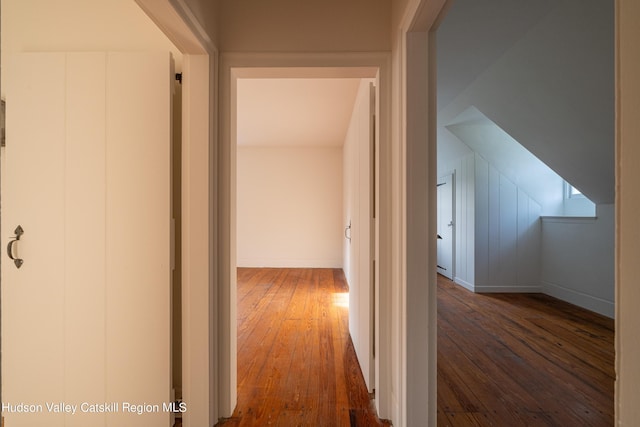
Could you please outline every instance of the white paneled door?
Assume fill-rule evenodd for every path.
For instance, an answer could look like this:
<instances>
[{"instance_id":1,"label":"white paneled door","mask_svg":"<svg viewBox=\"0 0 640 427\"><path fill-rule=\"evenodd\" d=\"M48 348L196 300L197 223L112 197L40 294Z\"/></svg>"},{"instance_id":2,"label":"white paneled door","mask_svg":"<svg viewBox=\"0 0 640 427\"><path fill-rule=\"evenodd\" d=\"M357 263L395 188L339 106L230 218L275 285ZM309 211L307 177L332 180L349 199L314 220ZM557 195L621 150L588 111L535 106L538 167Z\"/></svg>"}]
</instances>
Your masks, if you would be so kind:
<instances>
[{"instance_id":1,"label":"white paneled door","mask_svg":"<svg viewBox=\"0 0 640 427\"><path fill-rule=\"evenodd\" d=\"M362 80L354 106L351 125L348 131L345 156L348 167L345 171L347 181L345 204L345 209L349 226L345 233L348 238L346 249L348 253L347 279L349 283L349 329L367 388L372 392L375 388L375 353L374 349L375 319L375 279L374 275L375 233L374 205L375 159L374 155L375 145L375 88L372 82Z\"/></svg>"},{"instance_id":2,"label":"white paneled door","mask_svg":"<svg viewBox=\"0 0 640 427\"><path fill-rule=\"evenodd\" d=\"M2 239L5 250L2 259L2 408L6 426L169 426L170 416L165 404L170 400L171 374L170 343L170 156L172 67L169 53L32 53L11 56L6 62L7 143L3 150L2 211ZM18 225L24 230L18 241L13 233ZM23 259L20 267L11 258Z\"/></svg>"},{"instance_id":3,"label":"white paneled door","mask_svg":"<svg viewBox=\"0 0 640 427\"><path fill-rule=\"evenodd\" d=\"M453 173L440 178L438 181L437 194L437 272L452 280L453 279L454 232L455 228L454 219L454 200Z\"/></svg>"}]
</instances>

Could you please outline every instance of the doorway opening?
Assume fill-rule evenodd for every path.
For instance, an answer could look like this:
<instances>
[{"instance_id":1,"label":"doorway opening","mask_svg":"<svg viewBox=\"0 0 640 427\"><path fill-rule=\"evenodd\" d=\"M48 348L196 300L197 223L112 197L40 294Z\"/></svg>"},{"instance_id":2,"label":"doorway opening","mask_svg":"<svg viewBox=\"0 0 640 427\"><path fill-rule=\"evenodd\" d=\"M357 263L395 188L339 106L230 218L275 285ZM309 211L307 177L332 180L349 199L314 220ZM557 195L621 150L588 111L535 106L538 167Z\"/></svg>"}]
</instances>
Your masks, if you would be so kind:
<instances>
[{"instance_id":1,"label":"doorway opening","mask_svg":"<svg viewBox=\"0 0 640 427\"><path fill-rule=\"evenodd\" d=\"M339 307L347 303L349 308L349 329L368 391L375 391L375 262L377 231L375 220L376 204L376 113L377 69L373 67L351 68L270 68L260 69L236 68L232 70L231 146L233 188L231 199L235 232L231 237L237 251L230 264L231 280L237 268L306 269L332 269L342 275L349 288L349 299L345 301L344 292L338 292L330 303ZM238 372L243 372L244 366L238 366ZM246 314L237 312L238 319Z\"/></svg>"},{"instance_id":2,"label":"doorway opening","mask_svg":"<svg viewBox=\"0 0 640 427\"><path fill-rule=\"evenodd\" d=\"M565 402L565 406L583 404L585 396L599 405L599 414L606 423L613 422L614 211L614 176L606 165L613 164L613 13L613 5L591 5L583 10L583 18L574 16L566 7L553 2L511 5L459 1L451 6L438 29L437 142L439 176L456 171L456 250L452 282L477 293L536 293L541 301L548 301L549 313L539 314L541 320L528 329L530 336L541 336L536 329L549 320L555 301L546 294L594 312L594 320L588 320L592 313L567 305L562 309L581 319L568 328L586 329L600 327L602 356L597 363L603 374L595 396L581 389L574 402ZM562 215L577 215L563 198L563 180L559 175L582 182L586 191L599 201L596 211L598 217L567 218ZM561 153L584 144L586 139L576 135L588 128L593 136L602 131L598 142L590 146L592 156L601 160L591 168L586 154L566 157ZM541 159L557 172L552 182L524 154ZM558 344L565 351L592 352L589 342L583 348L569 341L578 337L574 334ZM482 295L487 302L507 301L513 298L515 311L524 298L516 295ZM583 90L600 97L598 102L586 105L579 100ZM517 139L524 148L500 150L507 138ZM516 344L512 347L502 342L504 352L524 359ZM583 71L583 64L591 61L599 57L602 67ZM437 330L448 338L454 334L443 320ZM510 23L504 26L492 25L491 35L486 30L488 21ZM598 169L599 183L588 182L593 169ZM567 43L550 43L547 37L551 34ZM438 383L438 394L449 387L450 383ZM482 315L469 310L467 315L479 321ZM560 316L555 323L570 322L572 317ZM592 51L586 40L600 40ZM557 372L567 372L567 366L560 362ZM438 352L447 347L438 337ZM439 193L437 211L440 218L442 206ZM565 105L575 105L575 110L568 114ZM446 291L437 297L439 302L448 297ZM549 409L540 403L540 416ZM593 372L584 375L586 381L593 380ZM539 344L531 337L528 345L534 347ZM441 251L438 247L438 268L441 263ZM587 22L600 22L596 28ZM519 113L527 109L526 119ZM591 277L582 273L590 270ZM442 377L439 363L438 378Z\"/></svg>"}]
</instances>

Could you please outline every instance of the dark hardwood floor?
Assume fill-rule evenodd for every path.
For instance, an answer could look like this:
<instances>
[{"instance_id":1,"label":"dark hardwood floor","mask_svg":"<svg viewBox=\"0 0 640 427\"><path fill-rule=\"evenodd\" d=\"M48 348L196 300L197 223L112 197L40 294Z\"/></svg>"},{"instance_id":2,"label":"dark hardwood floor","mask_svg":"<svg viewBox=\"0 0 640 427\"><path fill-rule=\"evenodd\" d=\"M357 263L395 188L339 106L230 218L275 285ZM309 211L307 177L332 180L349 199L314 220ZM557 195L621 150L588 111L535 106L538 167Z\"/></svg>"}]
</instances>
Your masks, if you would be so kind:
<instances>
[{"instance_id":1,"label":"dark hardwood floor","mask_svg":"<svg viewBox=\"0 0 640 427\"><path fill-rule=\"evenodd\" d=\"M232 418L218 424L226 426L381 426L388 425L378 420L370 400L348 331L348 310L341 297L348 291L342 271L333 269L248 269L240 268L238 274L238 403Z\"/></svg>"},{"instance_id":2,"label":"dark hardwood floor","mask_svg":"<svg viewBox=\"0 0 640 427\"><path fill-rule=\"evenodd\" d=\"M543 294L474 294L454 284L443 276L438 276L438 426L614 426L614 321Z\"/></svg>"},{"instance_id":3,"label":"dark hardwood floor","mask_svg":"<svg viewBox=\"0 0 640 427\"><path fill-rule=\"evenodd\" d=\"M559 426L614 426L614 321L542 294L474 294L438 275L438 426ZM342 271L328 269L238 269L238 404L232 418L218 424L225 426L375 426L388 425L378 420L370 402L348 332L347 309L339 304L339 296L347 291Z\"/></svg>"}]
</instances>

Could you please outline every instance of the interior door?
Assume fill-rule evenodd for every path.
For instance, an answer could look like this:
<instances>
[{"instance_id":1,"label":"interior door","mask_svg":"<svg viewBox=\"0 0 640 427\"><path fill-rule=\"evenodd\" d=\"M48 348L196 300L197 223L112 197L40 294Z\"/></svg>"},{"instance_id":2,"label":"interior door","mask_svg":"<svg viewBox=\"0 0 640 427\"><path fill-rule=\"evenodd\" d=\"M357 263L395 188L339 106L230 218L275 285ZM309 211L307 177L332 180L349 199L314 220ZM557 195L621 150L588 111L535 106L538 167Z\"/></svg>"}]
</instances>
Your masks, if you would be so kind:
<instances>
[{"instance_id":1,"label":"interior door","mask_svg":"<svg viewBox=\"0 0 640 427\"><path fill-rule=\"evenodd\" d=\"M346 210L350 227L345 231L350 238L346 247L349 255L346 271L349 284L349 329L367 388L372 392L375 387L374 339L375 313L375 279L374 275L375 233L374 205L375 159L375 88L372 82L362 80L354 107L352 122L353 139L348 148L349 167L346 171L350 196L346 201Z\"/></svg>"},{"instance_id":2,"label":"interior door","mask_svg":"<svg viewBox=\"0 0 640 427\"><path fill-rule=\"evenodd\" d=\"M2 208L3 245L8 248L2 259L2 382L3 414L7 426L108 426L112 425L169 426L170 415L163 404L170 401L170 201L171 61L169 53L34 53L14 55L6 62L7 143L3 153ZM24 231L19 240L10 234L19 224ZM10 257L23 260L19 268Z\"/></svg>"},{"instance_id":3,"label":"interior door","mask_svg":"<svg viewBox=\"0 0 640 427\"><path fill-rule=\"evenodd\" d=\"M437 195L437 268L439 273L452 280L453 280L453 264L454 242L454 232L455 228L454 219L453 174L449 174L442 177L438 180Z\"/></svg>"}]
</instances>

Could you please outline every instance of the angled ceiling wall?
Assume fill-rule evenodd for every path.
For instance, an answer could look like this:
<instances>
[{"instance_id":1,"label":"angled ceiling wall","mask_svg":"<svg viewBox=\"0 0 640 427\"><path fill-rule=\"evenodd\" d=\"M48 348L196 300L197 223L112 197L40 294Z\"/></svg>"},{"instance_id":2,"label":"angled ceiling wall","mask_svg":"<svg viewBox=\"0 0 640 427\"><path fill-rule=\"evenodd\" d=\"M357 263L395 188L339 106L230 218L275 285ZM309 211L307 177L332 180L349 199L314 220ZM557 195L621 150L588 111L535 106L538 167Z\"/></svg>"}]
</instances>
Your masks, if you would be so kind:
<instances>
[{"instance_id":1,"label":"angled ceiling wall","mask_svg":"<svg viewBox=\"0 0 640 427\"><path fill-rule=\"evenodd\" d=\"M595 203L614 203L614 5L612 0L572 0L531 2L526 0L503 1L499 0L457 0L438 32L439 124L442 129L468 107L473 105L562 177L580 190ZM442 156L453 155L465 149L438 146ZM455 146L456 140L449 135L445 139Z\"/></svg>"},{"instance_id":2,"label":"angled ceiling wall","mask_svg":"<svg viewBox=\"0 0 640 427\"><path fill-rule=\"evenodd\" d=\"M564 214L564 187L562 178L512 138L498 126L473 107L469 107L452 124L445 126L448 130L480 156L531 198L541 206L541 215L559 216Z\"/></svg>"}]
</instances>

